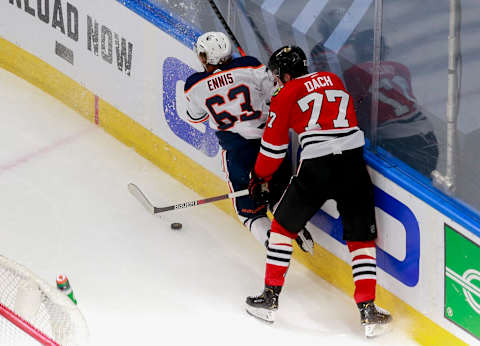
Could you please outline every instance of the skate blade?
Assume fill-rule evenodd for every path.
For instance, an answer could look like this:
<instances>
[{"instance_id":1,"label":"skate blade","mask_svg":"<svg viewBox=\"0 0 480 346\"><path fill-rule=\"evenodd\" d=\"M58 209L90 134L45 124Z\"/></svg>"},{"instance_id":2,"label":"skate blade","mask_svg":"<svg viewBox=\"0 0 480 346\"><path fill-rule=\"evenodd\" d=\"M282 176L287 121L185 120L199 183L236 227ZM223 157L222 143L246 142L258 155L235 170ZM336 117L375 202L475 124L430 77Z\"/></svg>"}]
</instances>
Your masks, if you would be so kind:
<instances>
[{"instance_id":1,"label":"skate blade","mask_svg":"<svg viewBox=\"0 0 480 346\"><path fill-rule=\"evenodd\" d=\"M314 253L314 244L313 240L309 240L307 241L306 242L306 247L305 245L306 251L306 252L310 253L313 257Z\"/></svg>"},{"instance_id":2,"label":"skate blade","mask_svg":"<svg viewBox=\"0 0 480 346\"><path fill-rule=\"evenodd\" d=\"M275 312L274 310L270 310L259 308L252 307L248 305L247 304L246 309L247 313L254 317L267 323L271 324L274 322L275 318Z\"/></svg>"},{"instance_id":3,"label":"skate blade","mask_svg":"<svg viewBox=\"0 0 480 346\"><path fill-rule=\"evenodd\" d=\"M372 338L388 333L391 329L392 328L391 323L386 323L384 324L374 324L366 325L365 328L365 336L368 338Z\"/></svg>"}]
</instances>

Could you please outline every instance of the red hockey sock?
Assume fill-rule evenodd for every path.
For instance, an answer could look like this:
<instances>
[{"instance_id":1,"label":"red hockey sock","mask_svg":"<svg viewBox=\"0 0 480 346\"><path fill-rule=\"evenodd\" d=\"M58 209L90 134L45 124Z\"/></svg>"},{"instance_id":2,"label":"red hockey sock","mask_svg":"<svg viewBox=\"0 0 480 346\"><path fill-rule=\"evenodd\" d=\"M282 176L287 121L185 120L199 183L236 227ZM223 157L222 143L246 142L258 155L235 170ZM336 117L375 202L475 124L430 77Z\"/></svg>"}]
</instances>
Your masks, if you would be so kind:
<instances>
[{"instance_id":1,"label":"red hockey sock","mask_svg":"<svg viewBox=\"0 0 480 346\"><path fill-rule=\"evenodd\" d=\"M273 219L269 244L267 250L265 281L265 285L276 286L283 286L286 274L289 266L292 253L291 237L288 235L296 236L295 234L291 234L274 220Z\"/></svg>"},{"instance_id":2,"label":"red hockey sock","mask_svg":"<svg viewBox=\"0 0 480 346\"><path fill-rule=\"evenodd\" d=\"M352 257L352 270L355 287L354 298L356 303L364 302L366 301L375 299L376 281L376 249L375 240L362 242L360 241L347 241L347 245Z\"/></svg>"}]
</instances>

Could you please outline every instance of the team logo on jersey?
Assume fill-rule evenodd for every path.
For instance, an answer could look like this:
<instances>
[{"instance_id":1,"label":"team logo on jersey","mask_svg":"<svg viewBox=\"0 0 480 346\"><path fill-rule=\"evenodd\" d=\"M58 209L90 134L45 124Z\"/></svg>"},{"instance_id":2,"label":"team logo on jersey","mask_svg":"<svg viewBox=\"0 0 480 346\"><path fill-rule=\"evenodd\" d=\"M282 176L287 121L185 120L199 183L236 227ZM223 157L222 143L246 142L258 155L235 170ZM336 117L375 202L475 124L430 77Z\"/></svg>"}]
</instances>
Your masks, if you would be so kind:
<instances>
[{"instance_id":1,"label":"team logo on jersey","mask_svg":"<svg viewBox=\"0 0 480 346\"><path fill-rule=\"evenodd\" d=\"M272 96L274 96L278 95L278 94L284 86L283 85L281 86L275 90Z\"/></svg>"}]
</instances>

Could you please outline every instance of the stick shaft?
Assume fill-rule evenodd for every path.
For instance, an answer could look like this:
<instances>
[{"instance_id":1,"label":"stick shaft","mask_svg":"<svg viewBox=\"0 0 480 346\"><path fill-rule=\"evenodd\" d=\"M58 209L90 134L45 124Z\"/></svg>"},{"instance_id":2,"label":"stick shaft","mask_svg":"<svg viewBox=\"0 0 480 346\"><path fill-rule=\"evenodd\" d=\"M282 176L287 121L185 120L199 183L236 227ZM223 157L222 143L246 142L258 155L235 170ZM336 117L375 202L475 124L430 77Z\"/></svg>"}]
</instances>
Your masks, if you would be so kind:
<instances>
[{"instance_id":1,"label":"stick shaft","mask_svg":"<svg viewBox=\"0 0 480 346\"><path fill-rule=\"evenodd\" d=\"M234 43L239 52L241 56L246 56L246 54L240 45L240 44L235 36L231 30L228 24L213 0L208 0L208 1L216 15L224 27L230 37Z\"/></svg>"},{"instance_id":2,"label":"stick shaft","mask_svg":"<svg viewBox=\"0 0 480 346\"><path fill-rule=\"evenodd\" d=\"M226 199L234 198L247 195L249 193L247 189L242 190L227 194L192 201L178 203L170 206L162 207L154 207L154 214L174 210L187 208L210 203Z\"/></svg>"},{"instance_id":3,"label":"stick shaft","mask_svg":"<svg viewBox=\"0 0 480 346\"><path fill-rule=\"evenodd\" d=\"M192 201L183 202L168 206L164 207L158 207L154 206L141 190L139 187L132 183L128 183L128 188L129 192L140 202L149 213L154 214L173 210L186 208L195 206L214 202L226 199L229 199L248 195L248 190L246 189L230 193L198 200Z\"/></svg>"},{"instance_id":4,"label":"stick shaft","mask_svg":"<svg viewBox=\"0 0 480 346\"><path fill-rule=\"evenodd\" d=\"M251 26L254 33L257 37L260 43L269 55L272 55L273 52L272 49L260 31L252 17L248 13L246 10L242 1L237 1L237 5L240 9L242 13L246 18Z\"/></svg>"}]
</instances>

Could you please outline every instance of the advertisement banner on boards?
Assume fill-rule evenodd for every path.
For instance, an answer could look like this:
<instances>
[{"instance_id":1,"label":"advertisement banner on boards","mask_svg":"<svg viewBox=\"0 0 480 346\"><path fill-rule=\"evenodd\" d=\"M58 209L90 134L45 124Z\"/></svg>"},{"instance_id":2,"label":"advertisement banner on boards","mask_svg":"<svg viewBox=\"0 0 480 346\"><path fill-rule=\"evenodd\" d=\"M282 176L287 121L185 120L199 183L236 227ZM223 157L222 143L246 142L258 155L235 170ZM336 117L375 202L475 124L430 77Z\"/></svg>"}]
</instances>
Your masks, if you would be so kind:
<instances>
[{"instance_id":1,"label":"advertisement banner on boards","mask_svg":"<svg viewBox=\"0 0 480 346\"><path fill-rule=\"evenodd\" d=\"M38 57L88 89L154 134L218 176L223 179L220 149L214 132L207 123L191 124L184 120L183 86L187 77L202 68L191 49L118 2L109 0L83 2L78 0L54 0L25 1L9 0L0 2L0 31L5 38Z\"/></svg>"},{"instance_id":2,"label":"advertisement banner on boards","mask_svg":"<svg viewBox=\"0 0 480 346\"><path fill-rule=\"evenodd\" d=\"M444 225L445 238L445 278L444 282L445 288L445 318L449 320L470 333L480 340L480 246L457 231L447 224Z\"/></svg>"},{"instance_id":3,"label":"advertisement banner on boards","mask_svg":"<svg viewBox=\"0 0 480 346\"><path fill-rule=\"evenodd\" d=\"M95 93L166 142L209 170L221 176L220 151L214 132L207 123L191 124L184 120L183 86L187 76L201 68L191 49L115 1L100 0L96 2L53 0L26 1L8 0L0 3L0 31L5 38L33 54ZM457 326L478 337L476 308L479 304L477 269L473 262L459 263L452 249L462 246L471 250L471 258L478 258L476 242L464 242L449 231L445 231L446 265L437 259L444 247L444 240L439 236L446 218L428 205L378 173L373 171L372 177L375 183L379 228L385 230L378 241L377 257L379 270L379 283L391 292L448 330L458 330ZM341 239L341 221L337 215L319 213L315 225L320 229L314 235L317 242L349 264L348 253ZM445 290L445 314L443 310L443 290ZM445 277L445 288L440 282ZM467 319L458 318L466 314Z\"/></svg>"}]
</instances>

